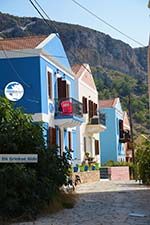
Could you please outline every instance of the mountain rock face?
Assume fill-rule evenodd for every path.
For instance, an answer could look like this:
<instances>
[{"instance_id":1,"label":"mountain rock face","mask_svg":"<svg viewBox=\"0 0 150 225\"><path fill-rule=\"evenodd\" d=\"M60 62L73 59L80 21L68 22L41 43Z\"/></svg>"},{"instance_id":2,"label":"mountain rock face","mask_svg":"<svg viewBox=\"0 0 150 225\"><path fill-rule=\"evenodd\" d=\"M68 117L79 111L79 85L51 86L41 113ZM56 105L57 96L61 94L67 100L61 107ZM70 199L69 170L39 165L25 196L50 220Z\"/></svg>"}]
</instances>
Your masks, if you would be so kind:
<instances>
[{"instance_id":1,"label":"mountain rock face","mask_svg":"<svg viewBox=\"0 0 150 225\"><path fill-rule=\"evenodd\" d=\"M62 41L68 56L71 64L78 63L89 63L92 67L97 67L101 66L110 69L119 71L130 75L135 77L139 77L144 79L146 72L147 68L147 64L146 60L147 56L147 52L146 48L138 48L134 49L120 40L116 40L105 34L82 26L57 22L51 23L49 21L50 27L42 20L37 18L23 17L18 17L7 14L0 13L0 37L15 37L32 35L49 34L57 31L60 35Z\"/></svg>"},{"instance_id":2,"label":"mountain rock face","mask_svg":"<svg viewBox=\"0 0 150 225\"><path fill-rule=\"evenodd\" d=\"M148 107L147 86L147 47L134 49L120 40L116 40L105 34L82 26L64 23L48 21L49 26L41 19L33 17L34 18L26 17L18 17L7 14L0 13L0 38L6 38L19 37L33 35L48 35L51 33L59 33L71 65L78 63L80 64L85 63L90 64L99 95L99 99L106 99L110 98L121 97L121 100L124 110L128 110L128 96L131 95L132 116L134 124L134 131L136 135L142 133L149 134L150 126Z\"/></svg>"}]
</instances>

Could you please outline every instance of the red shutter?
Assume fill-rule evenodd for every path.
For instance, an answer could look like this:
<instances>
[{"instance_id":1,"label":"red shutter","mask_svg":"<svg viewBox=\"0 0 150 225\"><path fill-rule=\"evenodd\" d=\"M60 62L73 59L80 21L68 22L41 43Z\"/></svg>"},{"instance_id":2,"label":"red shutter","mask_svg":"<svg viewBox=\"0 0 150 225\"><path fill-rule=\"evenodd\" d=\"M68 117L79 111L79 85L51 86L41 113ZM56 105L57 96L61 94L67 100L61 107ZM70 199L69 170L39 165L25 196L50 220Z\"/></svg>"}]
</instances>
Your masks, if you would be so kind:
<instances>
[{"instance_id":1,"label":"red shutter","mask_svg":"<svg viewBox=\"0 0 150 225\"><path fill-rule=\"evenodd\" d=\"M91 117L95 116L94 115L94 104L91 100Z\"/></svg>"},{"instance_id":2,"label":"red shutter","mask_svg":"<svg viewBox=\"0 0 150 225\"><path fill-rule=\"evenodd\" d=\"M94 112L93 107L93 103L90 99L89 102L89 119L93 117L94 113L92 112Z\"/></svg>"},{"instance_id":3,"label":"red shutter","mask_svg":"<svg viewBox=\"0 0 150 225\"><path fill-rule=\"evenodd\" d=\"M87 98L85 98L85 113L87 113Z\"/></svg>"},{"instance_id":4,"label":"red shutter","mask_svg":"<svg viewBox=\"0 0 150 225\"><path fill-rule=\"evenodd\" d=\"M66 81L62 81L62 96L60 97L65 98L67 97L67 86Z\"/></svg>"},{"instance_id":5,"label":"red shutter","mask_svg":"<svg viewBox=\"0 0 150 225\"><path fill-rule=\"evenodd\" d=\"M59 78L57 79L58 93L58 99L62 98L61 97L62 88L61 87L61 78Z\"/></svg>"},{"instance_id":6,"label":"red shutter","mask_svg":"<svg viewBox=\"0 0 150 225\"><path fill-rule=\"evenodd\" d=\"M70 151L72 149L72 145L71 132L68 132L68 147Z\"/></svg>"},{"instance_id":7,"label":"red shutter","mask_svg":"<svg viewBox=\"0 0 150 225\"><path fill-rule=\"evenodd\" d=\"M95 140L95 155L99 155L99 141L97 140Z\"/></svg>"},{"instance_id":8,"label":"red shutter","mask_svg":"<svg viewBox=\"0 0 150 225\"><path fill-rule=\"evenodd\" d=\"M119 135L121 139L124 138L124 133L123 124L123 120L119 120Z\"/></svg>"},{"instance_id":9,"label":"red shutter","mask_svg":"<svg viewBox=\"0 0 150 225\"><path fill-rule=\"evenodd\" d=\"M48 94L49 98L52 98L52 79L51 74L52 73L48 72Z\"/></svg>"},{"instance_id":10,"label":"red shutter","mask_svg":"<svg viewBox=\"0 0 150 225\"><path fill-rule=\"evenodd\" d=\"M93 106L94 107L93 111L94 109L94 113L92 114L97 115L97 104L95 102Z\"/></svg>"},{"instance_id":11,"label":"red shutter","mask_svg":"<svg viewBox=\"0 0 150 225\"><path fill-rule=\"evenodd\" d=\"M83 113L87 113L87 98L83 97L82 99L83 109Z\"/></svg>"},{"instance_id":12,"label":"red shutter","mask_svg":"<svg viewBox=\"0 0 150 225\"><path fill-rule=\"evenodd\" d=\"M69 98L69 84L66 83L66 97Z\"/></svg>"},{"instance_id":13,"label":"red shutter","mask_svg":"<svg viewBox=\"0 0 150 225\"><path fill-rule=\"evenodd\" d=\"M49 146L56 145L56 129L52 127L49 127Z\"/></svg>"}]
</instances>

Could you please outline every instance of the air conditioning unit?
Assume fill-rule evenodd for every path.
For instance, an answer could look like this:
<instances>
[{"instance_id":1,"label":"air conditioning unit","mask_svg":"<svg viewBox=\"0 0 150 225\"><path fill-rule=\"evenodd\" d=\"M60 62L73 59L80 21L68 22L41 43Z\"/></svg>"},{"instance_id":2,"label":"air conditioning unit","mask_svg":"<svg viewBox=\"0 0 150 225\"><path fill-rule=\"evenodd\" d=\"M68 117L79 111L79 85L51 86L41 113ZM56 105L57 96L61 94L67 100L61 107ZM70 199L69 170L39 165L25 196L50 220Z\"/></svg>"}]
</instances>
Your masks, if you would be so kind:
<instances>
[{"instance_id":1,"label":"air conditioning unit","mask_svg":"<svg viewBox=\"0 0 150 225\"><path fill-rule=\"evenodd\" d=\"M92 123L90 124L99 124L100 122L99 117L98 116L94 116L92 117L90 122Z\"/></svg>"}]
</instances>

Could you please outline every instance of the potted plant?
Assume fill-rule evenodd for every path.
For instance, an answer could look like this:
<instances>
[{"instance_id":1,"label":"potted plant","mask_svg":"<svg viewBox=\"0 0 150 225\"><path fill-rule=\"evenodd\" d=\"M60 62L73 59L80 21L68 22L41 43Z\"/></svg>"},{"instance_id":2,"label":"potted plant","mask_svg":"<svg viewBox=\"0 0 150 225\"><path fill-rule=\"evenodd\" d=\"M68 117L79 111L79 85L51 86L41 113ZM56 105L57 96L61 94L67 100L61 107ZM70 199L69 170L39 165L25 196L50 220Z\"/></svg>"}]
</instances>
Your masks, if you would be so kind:
<instances>
[{"instance_id":1,"label":"potted plant","mask_svg":"<svg viewBox=\"0 0 150 225\"><path fill-rule=\"evenodd\" d=\"M90 166L86 165L84 167L84 171L88 171L89 167Z\"/></svg>"},{"instance_id":2,"label":"potted plant","mask_svg":"<svg viewBox=\"0 0 150 225\"><path fill-rule=\"evenodd\" d=\"M92 165L92 170L96 170L96 166L94 165Z\"/></svg>"},{"instance_id":3,"label":"potted plant","mask_svg":"<svg viewBox=\"0 0 150 225\"><path fill-rule=\"evenodd\" d=\"M77 163L76 166L73 167L73 172L78 172L79 167L78 167Z\"/></svg>"}]
</instances>

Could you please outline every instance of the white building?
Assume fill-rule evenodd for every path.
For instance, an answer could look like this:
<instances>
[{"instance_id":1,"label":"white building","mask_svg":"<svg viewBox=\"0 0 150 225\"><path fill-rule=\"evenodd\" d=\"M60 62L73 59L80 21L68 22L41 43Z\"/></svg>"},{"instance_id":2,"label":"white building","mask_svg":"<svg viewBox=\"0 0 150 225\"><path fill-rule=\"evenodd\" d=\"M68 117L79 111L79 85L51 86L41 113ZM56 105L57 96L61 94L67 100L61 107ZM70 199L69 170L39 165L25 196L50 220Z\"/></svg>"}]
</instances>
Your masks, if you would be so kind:
<instances>
[{"instance_id":1,"label":"white building","mask_svg":"<svg viewBox=\"0 0 150 225\"><path fill-rule=\"evenodd\" d=\"M85 65L73 65L72 69L75 75L75 81L77 97L78 101L82 102L83 106L83 113L84 121L81 126L76 128L77 134L77 156L75 161L74 162L75 164L79 164L85 161L87 153L89 153L89 157L91 161L100 163L100 154L99 133L103 131L105 127L101 122L100 116L97 111L98 99L98 94L92 74L90 68L88 64L83 64Z\"/></svg>"}]
</instances>

